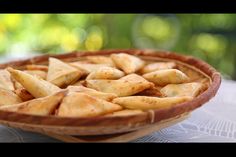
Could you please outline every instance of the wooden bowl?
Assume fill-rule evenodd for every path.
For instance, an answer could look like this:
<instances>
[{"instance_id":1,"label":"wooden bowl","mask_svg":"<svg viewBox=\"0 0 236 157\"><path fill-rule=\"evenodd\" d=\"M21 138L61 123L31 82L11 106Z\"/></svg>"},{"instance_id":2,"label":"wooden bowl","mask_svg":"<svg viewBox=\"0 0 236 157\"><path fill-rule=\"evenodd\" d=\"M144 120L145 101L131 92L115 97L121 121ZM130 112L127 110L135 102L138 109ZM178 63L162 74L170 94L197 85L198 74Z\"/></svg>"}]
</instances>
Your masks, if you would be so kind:
<instances>
[{"instance_id":1,"label":"wooden bowl","mask_svg":"<svg viewBox=\"0 0 236 157\"><path fill-rule=\"evenodd\" d=\"M140 114L122 117L106 117L102 116L89 118L75 118L51 116L40 116L9 112L4 111L0 111L0 123L9 126L32 131L39 132L52 133L64 135L101 135L121 133L128 132L144 128L148 126L158 124L163 121L186 114L201 106L215 96L221 82L221 78L220 73L215 70L215 69L205 62L190 56L186 56L167 51L147 50L137 50L133 49L131 50L104 50L92 52L75 52L57 55L45 55L34 57L29 59L9 62L4 64L0 64L1 69L10 66L19 69L23 68L26 64L47 64L49 56L55 57L66 61L70 61L90 55L108 55L121 52L140 56L141 57L146 60L159 61L164 61L171 60L183 65L194 71L203 75L209 78L211 82L209 88L191 101L179 104L171 108L158 110L151 110Z\"/></svg>"}]
</instances>

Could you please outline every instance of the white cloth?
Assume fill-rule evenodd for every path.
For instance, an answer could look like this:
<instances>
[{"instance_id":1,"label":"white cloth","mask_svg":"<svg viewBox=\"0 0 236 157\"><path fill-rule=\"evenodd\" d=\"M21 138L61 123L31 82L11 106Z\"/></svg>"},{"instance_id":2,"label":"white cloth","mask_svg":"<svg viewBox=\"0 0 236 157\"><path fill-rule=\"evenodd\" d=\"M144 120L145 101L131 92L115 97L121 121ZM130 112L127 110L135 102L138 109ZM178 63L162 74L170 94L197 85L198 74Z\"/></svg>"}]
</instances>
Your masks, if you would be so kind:
<instances>
[{"instance_id":1,"label":"white cloth","mask_svg":"<svg viewBox=\"0 0 236 157\"><path fill-rule=\"evenodd\" d=\"M152 134L146 136L135 140L130 142L236 142L236 101L233 100L236 98L236 82L231 81L227 80L223 80L219 91L217 95L209 102L203 106L196 110L192 112L190 117L186 120L175 125L161 130ZM60 142L58 141L46 136L34 133L27 132L3 126L0 126L0 142Z\"/></svg>"}]
</instances>

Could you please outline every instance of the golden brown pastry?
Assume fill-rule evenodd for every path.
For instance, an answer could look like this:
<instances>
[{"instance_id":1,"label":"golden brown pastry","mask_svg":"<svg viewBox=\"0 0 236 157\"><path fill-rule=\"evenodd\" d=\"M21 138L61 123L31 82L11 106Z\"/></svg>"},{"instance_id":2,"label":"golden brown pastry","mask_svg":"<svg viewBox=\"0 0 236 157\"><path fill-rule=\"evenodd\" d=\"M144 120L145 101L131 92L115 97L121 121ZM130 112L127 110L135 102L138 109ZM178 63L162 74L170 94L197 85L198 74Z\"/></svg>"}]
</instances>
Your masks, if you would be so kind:
<instances>
[{"instance_id":1,"label":"golden brown pastry","mask_svg":"<svg viewBox=\"0 0 236 157\"><path fill-rule=\"evenodd\" d=\"M160 91L161 88L157 86L153 86L155 87L152 87L143 91L136 94L136 95L143 96L150 96L163 97L163 95Z\"/></svg>"},{"instance_id":2,"label":"golden brown pastry","mask_svg":"<svg viewBox=\"0 0 236 157\"><path fill-rule=\"evenodd\" d=\"M121 69L127 74L135 73L135 72L139 70L144 66L145 62L139 58L135 56L123 53L118 53L120 54L113 54L110 56L113 61L117 67Z\"/></svg>"},{"instance_id":3,"label":"golden brown pastry","mask_svg":"<svg viewBox=\"0 0 236 157\"><path fill-rule=\"evenodd\" d=\"M102 115L117 111L121 110L123 108L122 107L116 104L108 102L104 100L96 98L84 93L70 92L63 100L59 108L57 116L72 117L90 117Z\"/></svg>"},{"instance_id":4,"label":"golden brown pastry","mask_svg":"<svg viewBox=\"0 0 236 157\"><path fill-rule=\"evenodd\" d=\"M170 108L175 106L185 102L190 101L206 90L210 85L212 80L200 72L178 62L171 61L165 62L154 62L151 56L141 57L124 53L114 53L110 55L89 56L75 52L70 57L58 56L64 60L46 56L42 58L34 59L22 63L28 63L31 65L17 64L5 64L8 65L13 65L21 70L10 68L0 70L0 110L2 110L42 116L50 115L66 117L92 117L96 116L115 117L115 119L119 119L125 116L144 115L148 115L147 110L158 110ZM141 51L140 54L147 55ZM140 59L145 57L147 60ZM35 64L40 63L40 65Z\"/></svg>"},{"instance_id":5,"label":"golden brown pastry","mask_svg":"<svg viewBox=\"0 0 236 157\"><path fill-rule=\"evenodd\" d=\"M90 73L86 78L86 80L93 79L118 79L124 76L125 75L124 72L121 71L115 68L109 67L102 67L97 70Z\"/></svg>"},{"instance_id":6,"label":"golden brown pastry","mask_svg":"<svg viewBox=\"0 0 236 157\"><path fill-rule=\"evenodd\" d=\"M69 86L66 88L70 91L68 92L80 92L85 93L91 96L101 99L108 101L110 101L117 97L117 95L112 93L106 93L94 90L94 89L83 87L85 86Z\"/></svg>"},{"instance_id":7,"label":"golden brown pastry","mask_svg":"<svg viewBox=\"0 0 236 157\"><path fill-rule=\"evenodd\" d=\"M26 65L26 70L39 70L47 72L48 70L48 66L44 65L39 65L33 64L31 65Z\"/></svg>"},{"instance_id":8,"label":"golden brown pastry","mask_svg":"<svg viewBox=\"0 0 236 157\"><path fill-rule=\"evenodd\" d=\"M17 112L27 114L40 115L44 116L52 114L58 106L65 95L67 93L64 91L56 93L56 94L41 98L35 99L25 102L19 104L3 106L4 107L0 107L0 110L15 112Z\"/></svg>"},{"instance_id":9,"label":"golden brown pastry","mask_svg":"<svg viewBox=\"0 0 236 157\"><path fill-rule=\"evenodd\" d=\"M32 75L39 77L45 80L46 80L47 74L45 71L39 70L24 70L24 72L25 72Z\"/></svg>"},{"instance_id":10,"label":"golden brown pastry","mask_svg":"<svg viewBox=\"0 0 236 157\"><path fill-rule=\"evenodd\" d=\"M178 84L187 82L189 80L188 76L184 74L184 73L179 70L175 69L169 69L165 70L160 70L144 74L143 77L149 81L153 82L154 83L159 86L164 86L168 84Z\"/></svg>"},{"instance_id":11,"label":"golden brown pastry","mask_svg":"<svg viewBox=\"0 0 236 157\"><path fill-rule=\"evenodd\" d=\"M115 67L115 65L111 58L110 57L102 56L87 56L86 59L91 62L95 64L105 64L112 67Z\"/></svg>"},{"instance_id":12,"label":"golden brown pastry","mask_svg":"<svg viewBox=\"0 0 236 157\"><path fill-rule=\"evenodd\" d=\"M70 64L70 65L82 71L83 73L83 75L87 75L92 72L95 71L96 71L102 67L109 67L109 65L105 64L97 64L83 63L77 62L73 62L71 63Z\"/></svg>"},{"instance_id":13,"label":"golden brown pastry","mask_svg":"<svg viewBox=\"0 0 236 157\"><path fill-rule=\"evenodd\" d=\"M192 97L187 96L179 97L172 97L160 98L156 97L140 96L130 96L128 97L122 97L113 99L113 101L112 102L120 105L125 108L130 109L148 110L151 109L159 109L168 108L181 103L192 100Z\"/></svg>"},{"instance_id":14,"label":"golden brown pastry","mask_svg":"<svg viewBox=\"0 0 236 157\"><path fill-rule=\"evenodd\" d=\"M176 66L177 65L173 62L159 62L155 63L152 63L147 65L140 70L141 74L149 73L155 71L159 70L174 69Z\"/></svg>"},{"instance_id":15,"label":"golden brown pastry","mask_svg":"<svg viewBox=\"0 0 236 157\"><path fill-rule=\"evenodd\" d=\"M22 87L23 88L19 88L14 91L16 94L17 95L21 98L22 101L26 101L34 99L34 95L33 97L26 89Z\"/></svg>"},{"instance_id":16,"label":"golden brown pastry","mask_svg":"<svg viewBox=\"0 0 236 157\"><path fill-rule=\"evenodd\" d=\"M21 103L23 101L19 98L21 97L19 97L12 91L0 88L0 106L9 105Z\"/></svg>"},{"instance_id":17,"label":"golden brown pastry","mask_svg":"<svg viewBox=\"0 0 236 157\"><path fill-rule=\"evenodd\" d=\"M135 74L130 74L118 80L86 80L86 82L85 83L88 88L96 89L95 90L107 93L113 93L117 95L118 96L129 96L140 92L146 89L150 88L154 86L153 83L149 82L140 76L139 76ZM126 78L131 78L130 80Z\"/></svg>"},{"instance_id":18,"label":"golden brown pastry","mask_svg":"<svg viewBox=\"0 0 236 157\"><path fill-rule=\"evenodd\" d=\"M183 96L187 96L196 97L201 91L203 87L202 83L193 82L193 83L176 84L169 84L162 88L160 91L162 94L163 95L168 97Z\"/></svg>"},{"instance_id":19,"label":"golden brown pastry","mask_svg":"<svg viewBox=\"0 0 236 157\"><path fill-rule=\"evenodd\" d=\"M49 66L47 76L47 81L48 81L58 86L59 87L64 87L70 84L75 82L82 76L82 72L66 63L63 62L58 59L54 58L49 58Z\"/></svg>"},{"instance_id":20,"label":"golden brown pastry","mask_svg":"<svg viewBox=\"0 0 236 157\"><path fill-rule=\"evenodd\" d=\"M70 85L75 86L84 86L85 84L85 80L80 80L75 83Z\"/></svg>"},{"instance_id":21,"label":"golden brown pastry","mask_svg":"<svg viewBox=\"0 0 236 157\"><path fill-rule=\"evenodd\" d=\"M7 68L7 69L10 73L12 77L16 80L30 93L36 98L47 96L57 92L61 90L60 88L53 84L49 82L32 75L28 74L25 72L18 70L16 70L12 68Z\"/></svg>"},{"instance_id":22,"label":"golden brown pastry","mask_svg":"<svg viewBox=\"0 0 236 157\"><path fill-rule=\"evenodd\" d=\"M11 77L14 87L15 90L19 89L24 88L20 83L11 76Z\"/></svg>"},{"instance_id":23,"label":"golden brown pastry","mask_svg":"<svg viewBox=\"0 0 236 157\"><path fill-rule=\"evenodd\" d=\"M5 70L0 70L0 88L2 88L8 90L12 90L13 92L14 88L14 85L11 79L10 73L6 70L4 69Z\"/></svg>"}]
</instances>

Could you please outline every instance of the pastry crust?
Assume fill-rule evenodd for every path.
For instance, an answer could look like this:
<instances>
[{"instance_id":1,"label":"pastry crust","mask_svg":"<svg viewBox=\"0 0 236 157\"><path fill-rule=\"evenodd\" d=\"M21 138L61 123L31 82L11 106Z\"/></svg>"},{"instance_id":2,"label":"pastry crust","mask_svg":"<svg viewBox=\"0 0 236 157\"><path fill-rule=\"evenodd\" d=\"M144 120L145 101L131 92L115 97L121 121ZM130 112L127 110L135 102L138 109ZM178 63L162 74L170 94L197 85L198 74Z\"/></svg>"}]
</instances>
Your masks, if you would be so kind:
<instances>
[{"instance_id":1,"label":"pastry crust","mask_svg":"<svg viewBox=\"0 0 236 157\"><path fill-rule=\"evenodd\" d=\"M27 114L40 115L44 116L49 115L53 113L64 96L65 96L66 92L64 90L63 92L59 92L53 95L37 99L35 99L21 103L18 104L8 105L1 107L0 106L0 110L14 112L22 113Z\"/></svg>"},{"instance_id":2,"label":"pastry crust","mask_svg":"<svg viewBox=\"0 0 236 157\"><path fill-rule=\"evenodd\" d=\"M115 79L113 80L118 79L124 76L125 75L124 72L121 71L115 68L109 67L102 67L98 69L97 70L90 73L86 78L86 80L95 79L112 79L110 80Z\"/></svg>"},{"instance_id":3,"label":"pastry crust","mask_svg":"<svg viewBox=\"0 0 236 157\"><path fill-rule=\"evenodd\" d=\"M83 86L69 86L66 88L70 91L68 92L79 92L87 94L94 97L108 101L112 101L113 99L117 97L117 95L116 94L108 93L100 92L90 88L87 88Z\"/></svg>"},{"instance_id":4,"label":"pastry crust","mask_svg":"<svg viewBox=\"0 0 236 157\"><path fill-rule=\"evenodd\" d=\"M13 92L14 88L14 84L12 80L9 72L5 69L4 70L0 70L0 88L1 88L8 90L12 90Z\"/></svg>"},{"instance_id":5,"label":"pastry crust","mask_svg":"<svg viewBox=\"0 0 236 157\"><path fill-rule=\"evenodd\" d=\"M143 74L153 72L159 70L173 69L177 67L176 63L174 62L159 62L155 63L151 63L147 65L140 70L140 73Z\"/></svg>"},{"instance_id":6,"label":"pastry crust","mask_svg":"<svg viewBox=\"0 0 236 157\"><path fill-rule=\"evenodd\" d=\"M82 127L87 128L86 131L81 130L79 134L87 135L92 134L108 134L129 131L138 128L170 118L186 113L190 112L197 108L201 106L215 96L216 93L219 88L221 82L221 78L220 73L215 70L215 69L205 62L190 56L186 56L167 51L147 50L138 50L132 49L130 50L105 50L97 51L92 53L84 52L75 52L58 55L47 55L39 56L29 59L10 62L4 64L0 64L0 68L4 69L9 66L15 68L24 69L26 65L37 64L47 64L48 57L54 57L66 61L73 61L77 58L82 58L86 56L93 56L102 55L107 56L118 53L122 52L128 54L138 56L144 60L149 60L153 62L158 61L169 61L174 62L189 69L198 75L202 77L207 79L207 88L201 94L189 101L177 104L172 107L158 110L152 110L152 112L143 112L139 114L123 116L119 117L113 116L99 116L83 118L50 116L40 116L18 113L20 112L11 112L0 110L0 119L9 123L14 122L31 125L54 126L62 126L66 129L68 126L67 134L77 133L72 127ZM89 127L93 127L95 129L87 131ZM105 127L106 129L102 131L100 128L104 128ZM195 80L201 77L194 77Z\"/></svg>"},{"instance_id":7,"label":"pastry crust","mask_svg":"<svg viewBox=\"0 0 236 157\"><path fill-rule=\"evenodd\" d=\"M168 69L164 70L160 70L144 74L143 77L149 81L153 82L154 83L159 86L164 86L168 84L178 84L188 82L189 79L187 75L186 75L182 72L180 70L174 69Z\"/></svg>"},{"instance_id":8,"label":"pastry crust","mask_svg":"<svg viewBox=\"0 0 236 157\"><path fill-rule=\"evenodd\" d=\"M133 95L142 91L146 89L148 89L154 86L151 82L149 82L140 76L135 74L131 74L116 80L86 80L85 84L86 84L87 87L103 92L107 93L111 93L115 94L120 97L123 96L128 96Z\"/></svg>"},{"instance_id":9,"label":"pastry crust","mask_svg":"<svg viewBox=\"0 0 236 157\"><path fill-rule=\"evenodd\" d=\"M22 71L13 69L14 68L7 68L7 69L11 74L12 77L16 80L30 93L36 98L38 98L50 95L60 90L60 88L52 84L51 83L44 80L35 76L34 76Z\"/></svg>"},{"instance_id":10,"label":"pastry crust","mask_svg":"<svg viewBox=\"0 0 236 157\"><path fill-rule=\"evenodd\" d=\"M120 53L118 54L113 54L112 53L111 58L117 67L123 70L126 74L130 74L135 72L141 69L145 64L145 62L139 58L135 56L124 53Z\"/></svg>"},{"instance_id":11,"label":"pastry crust","mask_svg":"<svg viewBox=\"0 0 236 157\"><path fill-rule=\"evenodd\" d=\"M87 75L94 71L96 71L101 68L104 67L109 67L109 65L105 64L97 64L85 63L77 62L73 62L69 64L74 67L83 72L84 75Z\"/></svg>"},{"instance_id":12,"label":"pastry crust","mask_svg":"<svg viewBox=\"0 0 236 157\"><path fill-rule=\"evenodd\" d=\"M163 96L171 97L182 96L188 96L195 97L199 94L200 94L204 87L202 83L198 82L195 82L191 83L175 84L169 84L162 88L160 91L161 92Z\"/></svg>"},{"instance_id":13,"label":"pastry crust","mask_svg":"<svg viewBox=\"0 0 236 157\"><path fill-rule=\"evenodd\" d=\"M168 97L162 98L146 96L131 96L127 97L114 98L112 102L120 105L124 107L124 108L131 109L149 110L152 109L162 109L169 108L177 104L183 103L184 102L189 101L193 99L193 97L186 96L178 97Z\"/></svg>"},{"instance_id":14,"label":"pastry crust","mask_svg":"<svg viewBox=\"0 0 236 157\"><path fill-rule=\"evenodd\" d=\"M107 64L108 66L115 67L115 65L111 58L110 57L102 56L87 56L86 59L91 62L95 64Z\"/></svg>"},{"instance_id":15,"label":"pastry crust","mask_svg":"<svg viewBox=\"0 0 236 157\"><path fill-rule=\"evenodd\" d=\"M65 87L71 84L72 83L74 83L83 75L81 71L73 67L68 64L63 62L58 59L54 58L49 58L49 66L47 76L47 81L48 81L58 86L59 87Z\"/></svg>"},{"instance_id":16,"label":"pastry crust","mask_svg":"<svg viewBox=\"0 0 236 157\"><path fill-rule=\"evenodd\" d=\"M122 109L122 107L116 104L100 99L96 98L84 93L81 93L71 92L64 98L58 110L58 116L75 117L92 117L101 115L113 112L118 111Z\"/></svg>"},{"instance_id":17,"label":"pastry crust","mask_svg":"<svg viewBox=\"0 0 236 157\"><path fill-rule=\"evenodd\" d=\"M0 88L0 106L10 105L13 104L17 104L22 102L21 98L12 91Z\"/></svg>"}]
</instances>

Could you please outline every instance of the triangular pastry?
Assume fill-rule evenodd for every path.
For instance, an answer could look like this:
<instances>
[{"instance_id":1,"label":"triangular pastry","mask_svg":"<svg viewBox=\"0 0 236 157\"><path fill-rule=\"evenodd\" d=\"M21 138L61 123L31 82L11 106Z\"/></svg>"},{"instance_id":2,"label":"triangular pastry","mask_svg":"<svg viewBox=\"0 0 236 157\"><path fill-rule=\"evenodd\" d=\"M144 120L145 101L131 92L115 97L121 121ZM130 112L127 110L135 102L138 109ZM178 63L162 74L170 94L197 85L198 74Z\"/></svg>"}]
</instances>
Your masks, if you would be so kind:
<instances>
[{"instance_id":1,"label":"triangular pastry","mask_svg":"<svg viewBox=\"0 0 236 157\"><path fill-rule=\"evenodd\" d=\"M122 107L116 104L111 103L101 99L96 98L84 93L70 92L63 100L58 110L57 116L72 117L90 117L102 115L110 113L121 110L123 108Z\"/></svg>"},{"instance_id":2,"label":"triangular pastry","mask_svg":"<svg viewBox=\"0 0 236 157\"><path fill-rule=\"evenodd\" d=\"M135 56L123 53L118 53L120 54L113 54L110 56L113 61L117 67L121 69L127 74L135 73L135 72L139 70L144 66L145 62L139 58Z\"/></svg>"},{"instance_id":3,"label":"triangular pastry","mask_svg":"<svg viewBox=\"0 0 236 157\"><path fill-rule=\"evenodd\" d=\"M63 91L56 93L56 94L41 98L35 99L25 102L19 104L3 106L4 107L0 107L0 110L15 112L23 113L27 114L40 115L44 116L52 114L58 106L65 95L67 93L64 91Z\"/></svg>"},{"instance_id":4,"label":"triangular pastry","mask_svg":"<svg viewBox=\"0 0 236 157\"><path fill-rule=\"evenodd\" d=\"M47 74L45 71L39 70L24 70L24 72L25 72L32 75L36 76L45 80L46 80Z\"/></svg>"},{"instance_id":5,"label":"triangular pastry","mask_svg":"<svg viewBox=\"0 0 236 157\"><path fill-rule=\"evenodd\" d=\"M139 76L135 74L130 74L118 80L87 80L86 79L85 84L88 88L92 88L98 91L104 92L107 93L113 93L117 95L118 96L129 96L140 92L146 89L150 88L154 86L153 83L149 82L140 76ZM131 79L128 79L129 78Z\"/></svg>"},{"instance_id":6,"label":"triangular pastry","mask_svg":"<svg viewBox=\"0 0 236 157\"><path fill-rule=\"evenodd\" d=\"M115 68L109 67L102 67L97 70L90 73L86 78L86 80L93 79L118 79L124 76L125 75L124 72L121 71Z\"/></svg>"},{"instance_id":7,"label":"triangular pastry","mask_svg":"<svg viewBox=\"0 0 236 157\"><path fill-rule=\"evenodd\" d=\"M0 106L7 105L17 104L22 102L22 101L18 95L17 95L12 91L0 88Z\"/></svg>"},{"instance_id":8,"label":"triangular pastry","mask_svg":"<svg viewBox=\"0 0 236 157\"><path fill-rule=\"evenodd\" d=\"M106 67L110 65L103 64L99 64L83 63L77 62L73 62L71 63L70 64L70 65L82 71L83 73L83 75L88 75L88 74L101 68L102 67Z\"/></svg>"},{"instance_id":9,"label":"triangular pastry","mask_svg":"<svg viewBox=\"0 0 236 157\"><path fill-rule=\"evenodd\" d=\"M175 84L184 83L188 81L189 80L188 76L184 74L184 73L179 70L175 69L167 69L165 70L160 70L144 74L143 77L149 81L153 82L154 83L159 86L164 86L168 84Z\"/></svg>"},{"instance_id":10,"label":"triangular pastry","mask_svg":"<svg viewBox=\"0 0 236 157\"><path fill-rule=\"evenodd\" d=\"M163 95L168 97L183 96L190 96L195 97L200 93L203 88L203 87L202 83L193 82L193 83L176 84L169 84L162 88L160 91L162 94Z\"/></svg>"},{"instance_id":11,"label":"triangular pastry","mask_svg":"<svg viewBox=\"0 0 236 157\"><path fill-rule=\"evenodd\" d=\"M172 97L160 98L156 97L140 96L131 96L127 97L115 98L112 102L120 105L125 108L132 109L138 109L142 110L157 109L168 108L181 103L192 100L192 97L187 96L179 97Z\"/></svg>"},{"instance_id":12,"label":"triangular pastry","mask_svg":"<svg viewBox=\"0 0 236 157\"><path fill-rule=\"evenodd\" d=\"M69 86L66 88L70 91L68 92L78 92L85 93L91 96L101 99L108 101L110 101L117 97L118 96L112 93L106 93L94 90L94 89L83 87L85 86Z\"/></svg>"},{"instance_id":13,"label":"triangular pastry","mask_svg":"<svg viewBox=\"0 0 236 157\"><path fill-rule=\"evenodd\" d=\"M35 76L33 76L25 72L18 70L16 70L12 68L7 68L7 69L10 73L13 78L17 81L30 93L36 98L47 96L52 94L61 90L60 88L53 84L49 82Z\"/></svg>"},{"instance_id":14,"label":"triangular pastry","mask_svg":"<svg viewBox=\"0 0 236 157\"><path fill-rule=\"evenodd\" d=\"M0 88L2 88L8 90L12 90L13 92L14 88L14 85L12 80L11 79L10 73L6 70L4 69L5 70L0 70Z\"/></svg>"},{"instance_id":15,"label":"triangular pastry","mask_svg":"<svg viewBox=\"0 0 236 157\"><path fill-rule=\"evenodd\" d=\"M151 63L143 67L140 71L142 74L148 73L159 70L172 69L176 67L176 66L175 62L158 62L156 63Z\"/></svg>"},{"instance_id":16,"label":"triangular pastry","mask_svg":"<svg viewBox=\"0 0 236 157\"><path fill-rule=\"evenodd\" d=\"M70 84L75 82L82 76L82 72L66 63L63 62L55 58L49 58L49 66L47 76L47 81L48 81L60 87L64 87Z\"/></svg>"}]
</instances>

